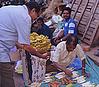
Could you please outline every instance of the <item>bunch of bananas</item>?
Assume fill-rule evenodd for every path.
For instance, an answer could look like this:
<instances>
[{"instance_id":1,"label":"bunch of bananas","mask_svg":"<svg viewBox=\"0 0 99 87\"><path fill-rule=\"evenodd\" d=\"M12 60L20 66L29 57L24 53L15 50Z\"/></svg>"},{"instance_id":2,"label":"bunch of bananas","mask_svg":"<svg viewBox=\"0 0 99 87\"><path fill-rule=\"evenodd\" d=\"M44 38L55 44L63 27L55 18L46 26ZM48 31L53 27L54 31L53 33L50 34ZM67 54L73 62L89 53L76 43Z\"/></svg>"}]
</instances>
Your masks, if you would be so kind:
<instances>
[{"instance_id":1,"label":"bunch of bananas","mask_svg":"<svg viewBox=\"0 0 99 87\"><path fill-rule=\"evenodd\" d=\"M41 35L36 34L38 33L33 32L30 36L30 42L32 47L37 49L40 53L44 53L49 51L48 50L51 48L51 44L47 36Z\"/></svg>"}]
</instances>

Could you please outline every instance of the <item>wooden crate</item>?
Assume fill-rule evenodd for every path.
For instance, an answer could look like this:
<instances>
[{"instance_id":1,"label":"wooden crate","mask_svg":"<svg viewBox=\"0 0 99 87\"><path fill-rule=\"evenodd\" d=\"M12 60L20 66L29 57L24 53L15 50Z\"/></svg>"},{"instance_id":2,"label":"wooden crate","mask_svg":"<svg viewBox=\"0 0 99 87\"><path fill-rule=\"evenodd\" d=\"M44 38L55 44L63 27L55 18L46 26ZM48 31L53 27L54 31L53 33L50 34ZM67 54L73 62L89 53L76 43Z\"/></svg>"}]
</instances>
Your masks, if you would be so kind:
<instances>
[{"instance_id":1,"label":"wooden crate","mask_svg":"<svg viewBox=\"0 0 99 87\"><path fill-rule=\"evenodd\" d=\"M95 36L99 37L98 36L97 34L96 36L99 24L99 0L79 0L79 3L78 0L73 0L72 7L73 11L72 12L72 17L77 20L78 31L79 35L83 42L85 42L91 46L94 41Z\"/></svg>"}]
</instances>

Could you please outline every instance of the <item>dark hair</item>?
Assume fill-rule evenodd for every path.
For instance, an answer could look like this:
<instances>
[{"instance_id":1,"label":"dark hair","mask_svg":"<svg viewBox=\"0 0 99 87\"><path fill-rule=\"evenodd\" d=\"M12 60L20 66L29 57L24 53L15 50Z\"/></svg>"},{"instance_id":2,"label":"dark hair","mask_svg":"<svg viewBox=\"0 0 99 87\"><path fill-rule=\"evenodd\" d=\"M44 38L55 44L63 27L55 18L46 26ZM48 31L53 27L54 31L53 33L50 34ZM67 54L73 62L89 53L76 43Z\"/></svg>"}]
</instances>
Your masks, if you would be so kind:
<instances>
[{"instance_id":1,"label":"dark hair","mask_svg":"<svg viewBox=\"0 0 99 87\"><path fill-rule=\"evenodd\" d=\"M64 7L61 14L62 15L65 9L66 10L70 13L68 14L71 14L71 8L69 7Z\"/></svg>"},{"instance_id":2,"label":"dark hair","mask_svg":"<svg viewBox=\"0 0 99 87\"><path fill-rule=\"evenodd\" d=\"M75 35L71 34L67 37L66 44L67 45L68 45L72 43L72 41L75 46L76 46L78 42L78 37Z\"/></svg>"},{"instance_id":3,"label":"dark hair","mask_svg":"<svg viewBox=\"0 0 99 87\"><path fill-rule=\"evenodd\" d=\"M39 20L43 22L45 21L43 19L45 18L41 17L40 17L38 18L37 19L38 22Z\"/></svg>"},{"instance_id":4,"label":"dark hair","mask_svg":"<svg viewBox=\"0 0 99 87\"><path fill-rule=\"evenodd\" d=\"M38 3L34 1L32 1L25 3L25 4L29 10L33 10L31 9L35 8L35 11L38 13L40 11L40 7Z\"/></svg>"}]
</instances>

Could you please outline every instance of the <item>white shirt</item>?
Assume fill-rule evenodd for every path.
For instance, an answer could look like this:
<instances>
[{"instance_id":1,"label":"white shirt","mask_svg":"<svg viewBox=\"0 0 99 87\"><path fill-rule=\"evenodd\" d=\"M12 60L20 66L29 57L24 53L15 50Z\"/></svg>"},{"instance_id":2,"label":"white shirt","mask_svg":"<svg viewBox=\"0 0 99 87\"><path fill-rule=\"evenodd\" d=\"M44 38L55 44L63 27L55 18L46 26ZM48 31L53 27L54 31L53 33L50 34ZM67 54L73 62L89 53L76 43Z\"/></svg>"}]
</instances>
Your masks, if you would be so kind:
<instances>
[{"instance_id":1,"label":"white shirt","mask_svg":"<svg viewBox=\"0 0 99 87\"><path fill-rule=\"evenodd\" d=\"M51 52L51 61L57 62L58 63L64 66L68 66L73 60L73 58L76 58L76 54L80 59L81 57L81 60L85 59L86 57L80 45L78 43L75 49L71 52L69 53L66 48L66 41L62 41L64 42L61 42L57 45L56 50Z\"/></svg>"},{"instance_id":2,"label":"white shirt","mask_svg":"<svg viewBox=\"0 0 99 87\"><path fill-rule=\"evenodd\" d=\"M54 14L50 20L44 23L48 26L49 26L53 24L54 23L56 23L57 25L57 23L62 21L63 19L60 15L56 15Z\"/></svg>"},{"instance_id":3,"label":"white shirt","mask_svg":"<svg viewBox=\"0 0 99 87\"><path fill-rule=\"evenodd\" d=\"M24 5L22 6L5 6L1 8L0 9L0 62L10 62L9 53L10 49L14 47L16 42L18 41L19 43L26 44L30 44L29 35L30 35L31 19L29 15L28 14L28 10L26 6Z\"/></svg>"},{"instance_id":4,"label":"white shirt","mask_svg":"<svg viewBox=\"0 0 99 87\"><path fill-rule=\"evenodd\" d=\"M58 23L58 22L63 20L63 18L59 15L53 15L52 17L52 21L56 23Z\"/></svg>"}]
</instances>

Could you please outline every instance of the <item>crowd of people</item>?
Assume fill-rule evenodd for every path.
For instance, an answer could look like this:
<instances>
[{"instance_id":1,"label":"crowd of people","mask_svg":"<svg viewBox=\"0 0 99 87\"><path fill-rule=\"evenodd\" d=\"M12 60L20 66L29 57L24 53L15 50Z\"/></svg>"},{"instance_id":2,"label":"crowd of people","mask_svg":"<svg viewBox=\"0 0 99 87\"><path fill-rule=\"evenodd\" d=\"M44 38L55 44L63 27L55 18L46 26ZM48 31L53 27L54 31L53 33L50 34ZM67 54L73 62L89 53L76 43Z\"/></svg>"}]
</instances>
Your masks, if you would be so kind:
<instances>
[{"instance_id":1,"label":"crowd of people","mask_svg":"<svg viewBox=\"0 0 99 87\"><path fill-rule=\"evenodd\" d=\"M62 14L60 14L62 26L60 30L55 37L53 37L53 33L49 27L51 27L45 24L44 19L43 17L39 17L40 15L40 7L37 2L31 1L24 4L25 5L20 5L16 6L14 5L4 6L0 8L0 87L15 87L14 81L13 78L13 68L11 62L10 55L9 57L10 50L16 46L19 49L23 49L27 52L44 59L48 59L49 56L51 58L47 61L52 63L49 64L55 66L56 69L58 69L62 70L66 74L70 76L72 75L72 72L66 68L73 62L73 59L77 56L81 59L82 63L82 75L85 75L85 59L86 57L81 47L78 42L77 35L77 31L76 22L70 17L71 13L71 8L69 7L64 7L62 10ZM54 52L51 51L43 54L39 53L38 50L37 50L30 45L30 41L29 37L31 32L35 32L34 31L38 33L39 35L42 34L48 36L53 46L54 44L55 48ZM54 24L56 24L60 23L60 21L58 21ZM32 24L32 22L34 21L36 22ZM53 20L52 23L53 25ZM35 31L34 29L35 27ZM32 25L32 28L31 26Z\"/></svg>"}]
</instances>

